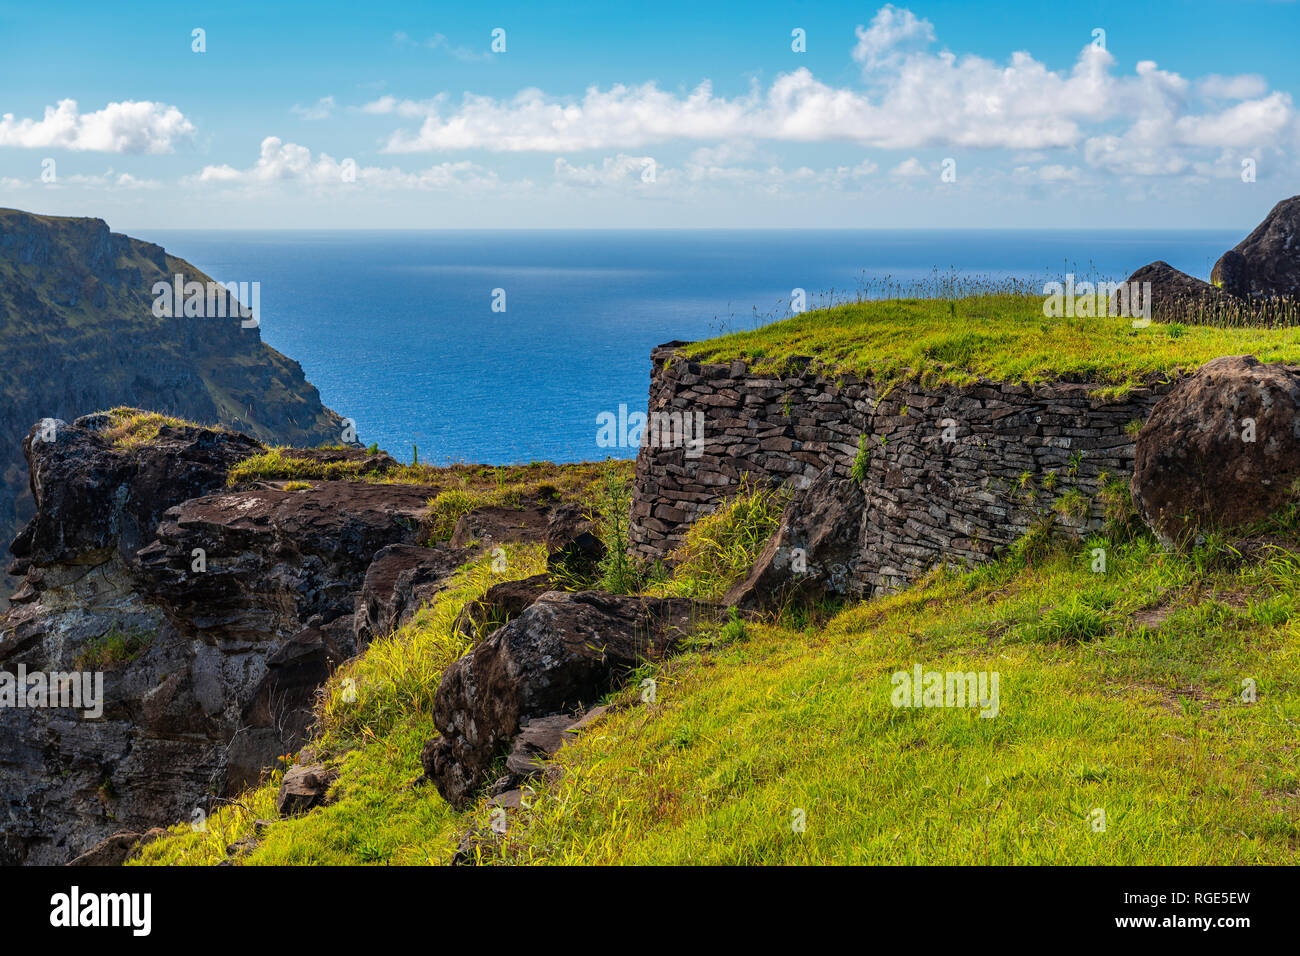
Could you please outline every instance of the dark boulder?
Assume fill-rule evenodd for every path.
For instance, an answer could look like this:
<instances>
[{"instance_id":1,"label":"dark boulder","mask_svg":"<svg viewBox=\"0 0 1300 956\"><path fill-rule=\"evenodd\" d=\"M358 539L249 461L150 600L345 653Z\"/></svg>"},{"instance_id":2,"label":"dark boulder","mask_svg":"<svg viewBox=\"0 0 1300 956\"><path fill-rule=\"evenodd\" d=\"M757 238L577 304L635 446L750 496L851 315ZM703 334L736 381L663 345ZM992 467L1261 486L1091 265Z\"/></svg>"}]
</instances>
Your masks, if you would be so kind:
<instances>
[{"instance_id":1,"label":"dark boulder","mask_svg":"<svg viewBox=\"0 0 1300 956\"><path fill-rule=\"evenodd\" d=\"M549 508L534 505L521 508L514 508L503 506L486 506L474 509L459 518L449 543L454 549L477 545L483 548L493 548L506 543L540 541L544 539L549 521Z\"/></svg>"},{"instance_id":2,"label":"dark boulder","mask_svg":"<svg viewBox=\"0 0 1300 956\"><path fill-rule=\"evenodd\" d=\"M431 601L445 586L446 580L467 559L464 551L440 547L426 547L408 544L394 544L379 550L367 570L355 613L355 632L358 649L364 649L375 638L385 636L406 624L422 606Z\"/></svg>"},{"instance_id":3,"label":"dark boulder","mask_svg":"<svg viewBox=\"0 0 1300 956\"><path fill-rule=\"evenodd\" d=\"M606 553L606 547L597 535L595 526L579 506L570 504L558 507L551 515L546 529L545 542L548 553L547 566L552 575L571 580L584 580L593 576Z\"/></svg>"},{"instance_id":4,"label":"dark boulder","mask_svg":"<svg viewBox=\"0 0 1300 956\"><path fill-rule=\"evenodd\" d=\"M510 750L523 725L536 718L572 712L590 704L619 685L623 678L642 662L660 659L675 650L683 639L714 616L717 609L681 598L653 599L588 591L572 593L551 591L446 670L435 697L433 720L441 735L427 742L421 759L425 774L454 807L465 808L484 784L495 761Z\"/></svg>"},{"instance_id":5,"label":"dark boulder","mask_svg":"<svg viewBox=\"0 0 1300 956\"><path fill-rule=\"evenodd\" d=\"M732 587L723 600L724 604L748 608L777 608L794 600L813 600L826 596L846 596L851 593L854 564L859 555L859 534L866 504L866 496L861 483L831 465L822 471L811 484L787 504L777 531L768 542L745 579Z\"/></svg>"},{"instance_id":6,"label":"dark boulder","mask_svg":"<svg viewBox=\"0 0 1300 956\"><path fill-rule=\"evenodd\" d=\"M461 633L468 637L487 632L512 620L537 601L542 595L555 589L549 574L540 574L525 579L502 582L491 587L478 599L467 603L458 615L456 626Z\"/></svg>"},{"instance_id":7,"label":"dark boulder","mask_svg":"<svg viewBox=\"0 0 1300 956\"><path fill-rule=\"evenodd\" d=\"M1239 528L1266 517L1288 501L1300 476L1300 368L1261 364L1252 355L1216 358L1185 379L1157 404L1137 439L1134 473L1131 482L1132 500L1139 514L1166 545L1180 544L1207 530Z\"/></svg>"},{"instance_id":8,"label":"dark boulder","mask_svg":"<svg viewBox=\"0 0 1300 956\"><path fill-rule=\"evenodd\" d=\"M114 867L123 865L132 855L166 833L162 828L152 828L145 833L130 831L124 831L112 834L66 864L68 866Z\"/></svg>"},{"instance_id":9,"label":"dark boulder","mask_svg":"<svg viewBox=\"0 0 1300 956\"><path fill-rule=\"evenodd\" d=\"M581 715L563 714L533 719L524 724L506 760L507 777L494 788L507 793L527 779L544 773L546 761L574 739L583 730L603 717L609 707L596 706Z\"/></svg>"},{"instance_id":10,"label":"dark boulder","mask_svg":"<svg viewBox=\"0 0 1300 956\"><path fill-rule=\"evenodd\" d=\"M262 643L274 636L291 636L316 615L327 621L355 611L355 600L374 555L389 544L414 543L421 535L421 524L432 489L422 486L324 480L301 492L265 488L212 494L189 500L165 513L155 541L138 553L138 569L149 597L161 604L182 631L210 641ZM196 567L195 551L202 551L203 565Z\"/></svg>"},{"instance_id":11,"label":"dark boulder","mask_svg":"<svg viewBox=\"0 0 1300 956\"><path fill-rule=\"evenodd\" d=\"M276 808L282 816L301 814L324 804L327 800L329 788L337 777L337 773L321 764L296 765L287 769L277 794Z\"/></svg>"},{"instance_id":12,"label":"dark boulder","mask_svg":"<svg viewBox=\"0 0 1300 956\"><path fill-rule=\"evenodd\" d=\"M1211 283L1229 293L1242 298L1278 296L1291 297L1300 296L1300 196L1295 196L1278 203L1255 230L1217 262L1211 273Z\"/></svg>"},{"instance_id":13,"label":"dark boulder","mask_svg":"<svg viewBox=\"0 0 1300 956\"><path fill-rule=\"evenodd\" d=\"M1158 321L1186 319L1190 308L1197 305L1208 306L1225 301L1224 293L1210 284L1180 271L1161 259L1137 269L1126 281L1126 285L1141 287L1145 282L1150 284L1150 317ZM1112 295L1110 305L1111 314L1137 317L1139 312L1146 312L1145 296L1130 290L1127 306L1119 290Z\"/></svg>"}]
</instances>

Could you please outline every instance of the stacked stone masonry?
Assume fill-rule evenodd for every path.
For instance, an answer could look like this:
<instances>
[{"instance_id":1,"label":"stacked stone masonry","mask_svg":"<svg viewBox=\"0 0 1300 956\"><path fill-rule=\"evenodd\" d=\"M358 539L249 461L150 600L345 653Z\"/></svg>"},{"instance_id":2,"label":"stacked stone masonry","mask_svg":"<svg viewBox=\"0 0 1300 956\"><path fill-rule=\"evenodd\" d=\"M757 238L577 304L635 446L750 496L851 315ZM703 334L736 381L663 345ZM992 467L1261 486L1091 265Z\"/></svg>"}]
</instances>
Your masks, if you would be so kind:
<instances>
[{"instance_id":1,"label":"stacked stone masonry","mask_svg":"<svg viewBox=\"0 0 1300 956\"><path fill-rule=\"evenodd\" d=\"M968 564L985 559L1016 540L1047 514L1081 535L1102 528L1105 514L1098 493L1104 475L1127 482L1132 473L1135 445L1132 422L1143 422L1176 379L1154 380L1117 400L1106 400L1094 384L1058 382L1029 386L980 381L968 386L925 387L910 382L883 389L869 378L823 376L806 360L791 362L792 372L750 371L742 360L729 365L701 364L684 358L678 341L653 350L649 413L704 413L702 454L685 447L641 447L636 466L630 537L635 555L643 559L670 561L689 525L735 492L744 477L801 489L828 466L849 477L864 434L871 457L864 481L868 505L861 522L857 565L851 570L853 590L873 595L896 590L938 564Z\"/></svg>"}]
</instances>

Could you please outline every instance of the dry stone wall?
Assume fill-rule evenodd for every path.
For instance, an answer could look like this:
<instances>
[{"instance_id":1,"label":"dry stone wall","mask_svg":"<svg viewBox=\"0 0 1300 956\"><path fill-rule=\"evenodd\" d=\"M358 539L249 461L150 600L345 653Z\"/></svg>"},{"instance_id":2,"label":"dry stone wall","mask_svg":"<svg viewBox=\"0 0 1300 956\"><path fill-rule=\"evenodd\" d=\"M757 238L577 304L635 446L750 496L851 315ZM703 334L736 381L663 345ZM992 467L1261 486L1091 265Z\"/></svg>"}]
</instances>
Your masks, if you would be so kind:
<instances>
[{"instance_id":1,"label":"dry stone wall","mask_svg":"<svg viewBox=\"0 0 1300 956\"><path fill-rule=\"evenodd\" d=\"M968 386L931 388L909 383L886 389L869 377L825 377L807 360L795 360L785 372L751 371L742 360L724 366L686 360L677 341L653 350L649 414L704 414L703 442L699 448L644 443L637 458L631 528L632 550L644 560L670 560L688 526L737 490L743 476L802 489L827 467L849 477L863 436L871 456L864 481L867 505L861 517L856 565L848 570L852 590L875 595L903 586L934 565L978 562L1014 541L1047 513L1082 534L1103 527L1104 511L1097 494L1104 475L1127 481L1132 472L1135 446L1131 423L1144 421L1175 380L1155 380L1118 400L1104 400L1095 384L1060 382L1029 386L980 381Z\"/></svg>"}]
</instances>

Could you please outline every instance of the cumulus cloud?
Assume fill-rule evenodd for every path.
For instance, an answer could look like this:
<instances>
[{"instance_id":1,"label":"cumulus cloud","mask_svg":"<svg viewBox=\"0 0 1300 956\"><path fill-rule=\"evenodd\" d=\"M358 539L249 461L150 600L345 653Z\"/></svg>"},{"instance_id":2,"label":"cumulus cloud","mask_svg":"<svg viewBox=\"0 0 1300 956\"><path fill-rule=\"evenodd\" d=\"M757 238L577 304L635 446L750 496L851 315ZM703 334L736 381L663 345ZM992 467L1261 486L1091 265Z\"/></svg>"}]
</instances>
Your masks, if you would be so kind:
<instances>
[{"instance_id":1,"label":"cumulus cloud","mask_svg":"<svg viewBox=\"0 0 1300 956\"><path fill-rule=\"evenodd\" d=\"M877 12L869 27L858 26L855 31L858 41L851 55L869 71L897 63L909 49L923 48L935 42L935 31L929 20L917 18L909 9L897 9L890 3Z\"/></svg>"},{"instance_id":2,"label":"cumulus cloud","mask_svg":"<svg viewBox=\"0 0 1300 956\"><path fill-rule=\"evenodd\" d=\"M9 112L0 117L0 146L27 148L58 148L76 151L93 151L113 153L144 153L157 154L173 152L176 144L193 136L196 128L176 107L148 101L129 101L108 103L103 109L89 113L81 113L75 100L65 98L55 106L46 108L42 119L18 119Z\"/></svg>"},{"instance_id":3,"label":"cumulus cloud","mask_svg":"<svg viewBox=\"0 0 1300 956\"><path fill-rule=\"evenodd\" d=\"M389 136L383 150L398 154L476 149L497 152L635 151L672 141L711 143L710 149L752 148L753 142L848 142L867 148L902 151L927 148L1010 149L1021 153L1081 149L1088 161L1112 169L1156 175L1190 167L1197 157L1185 155L1190 150L1296 142L1300 132L1290 95L1271 91L1258 75L1206 76L1196 82L1144 60L1128 75L1119 75L1111 53L1090 43L1082 47L1070 69L1055 71L1022 50L1001 61L931 49L937 38L932 23L889 4L858 30L851 56L865 68L862 87L827 85L805 68L777 75L766 87L753 82L747 92L731 97L716 95L709 80L684 93L666 90L653 83L588 88L580 97L557 96L532 87L501 98L468 93L457 104L444 95L419 101L386 96L364 106L366 113L421 119L419 127L398 129ZM736 160L699 156L694 165L705 168L732 168Z\"/></svg>"},{"instance_id":4,"label":"cumulus cloud","mask_svg":"<svg viewBox=\"0 0 1300 956\"><path fill-rule=\"evenodd\" d=\"M310 186L327 186L359 184L383 188L428 189L456 188L467 189L490 187L499 183L496 174L468 161L444 162L420 171L408 172L395 168L360 166L350 159L338 160L323 152L314 156L310 148L294 143L285 143L279 137L269 136L262 141L259 157L251 167L240 169L228 165L208 166L188 181L203 185L258 186L279 183L295 183Z\"/></svg>"}]
</instances>

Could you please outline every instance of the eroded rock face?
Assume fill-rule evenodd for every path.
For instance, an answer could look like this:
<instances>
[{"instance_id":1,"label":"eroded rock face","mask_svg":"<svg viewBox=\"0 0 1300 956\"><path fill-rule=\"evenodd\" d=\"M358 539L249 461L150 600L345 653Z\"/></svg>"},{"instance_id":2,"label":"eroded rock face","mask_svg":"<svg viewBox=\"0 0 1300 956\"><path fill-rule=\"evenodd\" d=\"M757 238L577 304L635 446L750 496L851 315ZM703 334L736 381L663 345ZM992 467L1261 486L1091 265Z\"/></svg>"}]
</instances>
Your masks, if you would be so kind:
<instances>
[{"instance_id":1,"label":"eroded rock face","mask_svg":"<svg viewBox=\"0 0 1300 956\"><path fill-rule=\"evenodd\" d=\"M213 642L235 645L264 642L269 635L289 636L318 614L325 621L354 613L355 596L376 553L390 544L413 544L421 535L420 524L432 490L426 487L355 482L317 482L308 490L255 489L217 493L188 500L168 510L156 531L157 539L138 553L138 566L148 594L160 604L183 631ZM202 552L203 568L196 568L196 551Z\"/></svg>"},{"instance_id":2,"label":"eroded rock face","mask_svg":"<svg viewBox=\"0 0 1300 956\"><path fill-rule=\"evenodd\" d=\"M776 608L793 599L815 599L827 595L845 597L857 592L853 572L858 556L862 521L867 502L862 484L833 465L827 467L806 489L795 496L784 510L779 527L757 559L747 578L733 587L724 598L724 603L747 608Z\"/></svg>"},{"instance_id":3,"label":"eroded rock face","mask_svg":"<svg viewBox=\"0 0 1300 956\"><path fill-rule=\"evenodd\" d=\"M1211 283L1238 297L1300 296L1300 196L1295 196L1278 203L1254 231L1216 263L1211 274Z\"/></svg>"},{"instance_id":4,"label":"eroded rock face","mask_svg":"<svg viewBox=\"0 0 1300 956\"><path fill-rule=\"evenodd\" d=\"M262 450L261 444L245 435L202 428L163 426L156 440L138 448L114 448L102 433L106 417L91 415L69 424L50 419L33 427L23 442L37 513L10 546L16 560L11 573L23 574L29 566L94 562L114 548L127 560L150 541L163 512L174 503L221 488L233 464Z\"/></svg>"},{"instance_id":5,"label":"eroded rock face","mask_svg":"<svg viewBox=\"0 0 1300 956\"><path fill-rule=\"evenodd\" d=\"M1265 517L1285 503L1300 475L1300 368L1260 364L1253 356L1231 356L1212 360L1159 401L1138 437L1131 488L1134 504L1144 520L1167 546L1187 541L1206 530L1238 528Z\"/></svg>"},{"instance_id":6,"label":"eroded rock face","mask_svg":"<svg viewBox=\"0 0 1300 956\"><path fill-rule=\"evenodd\" d=\"M432 601L443 588L447 579L467 558L466 552L458 549L400 544L393 544L379 551L367 570L356 610L354 627L358 648L363 650L373 639L389 634L407 623L420 607Z\"/></svg>"},{"instance_id":7,"label":"eroded rock face","mask_svg":"<svg viewBox=\"0 0 1300 956\"><path fill-rule=\"evenodd\" d=\"M225 490L228 468L262 446L244 436L193 428L163 429L158 441L128 449L112 448L90 420L56 427L54 442L27 442L39 512L16 544L24 583L0 623L0 671L100 673L104 708L98 717L73 708L0 708L0 863L62 864L116 833L191 820L208 809L213 795L228 795L256 782L278 756L299 749L305 741L316 690L337 665L358 652L355 620L371 561L389 545L414 545L430 490L360 482L316 482L310 489L291 491L258 481L252 488ZM396 601L389 587L387 620L401 621L439 574L455 569L452 557L413 550L424 576ZM399 577L376 572L370 580L397 586Z\"/></svg>"},{"instance_id":8,"label":"eroded rock face","mask_svg":"<svg viewBox=\"0 0 1300 956\"><path fill-rule=\"evenodd\" d=\"M501 628L445 671L435 699L433 718L441 736L428 742L421 757L425 775L454 807L465 808L484 784L494 761L509 749L526 721L579 710L616 687L625 675L642 661L659 659L675 650L683 639L702 624L717 610L685 599L650 599L586 591L547 593L515 619Z\"/></svg>"}]
</instances>

